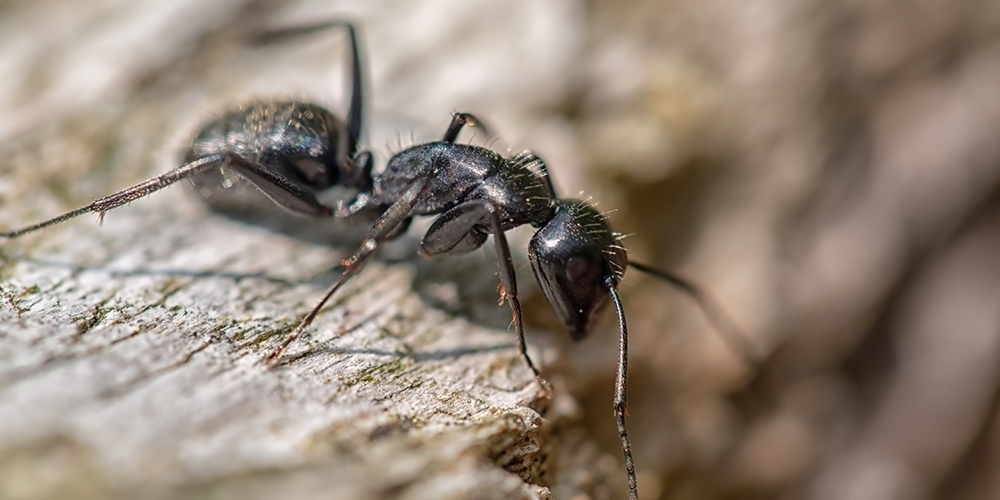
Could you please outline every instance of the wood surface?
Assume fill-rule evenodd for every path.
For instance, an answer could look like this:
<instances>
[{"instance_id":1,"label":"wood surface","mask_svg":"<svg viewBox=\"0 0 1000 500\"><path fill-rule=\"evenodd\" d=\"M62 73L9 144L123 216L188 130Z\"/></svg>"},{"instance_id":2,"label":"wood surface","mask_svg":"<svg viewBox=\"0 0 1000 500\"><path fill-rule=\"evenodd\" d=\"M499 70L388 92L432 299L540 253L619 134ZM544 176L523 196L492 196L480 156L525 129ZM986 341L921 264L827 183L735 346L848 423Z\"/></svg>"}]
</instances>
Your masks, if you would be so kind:
<instances>
[{"instance_id":1,"label":"wood surface","mask_svg":"<svg viewBox=\"0 0 1000 500\"><path fill-rule=\"evenodd\" d=\"M568 470L595 470L568 394L551 400L542 394L515 347L506 306L498 307L492 252L428 263L415 255L420 229L392 244L327 305L308 332L272 370L261 358L295 326L337 277L336 263L355 249L365 228L275 214L227 216L211 212L183 182L108 214L100 226L91 214L0 245L0 498L549 498L559 453L564 453L564 482L568 493L623 479L575 478ZM46 219L176 166L185 143L202 122L251 95L297 95L343 84L344 36L334 34L255 49L244 44L245 35L274 24L275 8L229 0L198 16L197 2L181 3L159 15L113 3L18 5L1 19L18 30L8 52L44 53L44 59L19 58L18 72L54 71L45 84L9 93L0 167L0 219L5 230ZM289 68L316 75L311 88L279 87ZM368 133L395 138L400 132L368 121ZM556 451L553 442L578 443ZM67 19L52 17L62 7Z\"/></svg>"}]
</instances>

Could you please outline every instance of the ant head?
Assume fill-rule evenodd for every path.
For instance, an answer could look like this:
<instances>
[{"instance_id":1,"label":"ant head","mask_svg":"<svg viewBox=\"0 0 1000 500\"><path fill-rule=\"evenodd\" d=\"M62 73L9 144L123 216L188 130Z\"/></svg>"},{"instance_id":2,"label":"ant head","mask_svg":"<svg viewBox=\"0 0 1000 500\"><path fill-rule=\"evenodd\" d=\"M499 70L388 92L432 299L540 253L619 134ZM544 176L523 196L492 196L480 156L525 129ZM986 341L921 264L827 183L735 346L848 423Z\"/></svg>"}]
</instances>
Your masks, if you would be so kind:
<instances>
[{"instance_id":1,"label":"ant head","mask_svg":"<svg viewBox=\"0 0 1000 500\"><path fill-rule=\"evenodd\" d=\"M627 263L627 254L605 218L591 205L583 201L562 199L555 202L555 214L532 238L529 248L529 257L535 277L546 297L575 340L585 338L593 319L609 302L609 284L616 285L622 277Z\"/></svg>"}]
</instances>

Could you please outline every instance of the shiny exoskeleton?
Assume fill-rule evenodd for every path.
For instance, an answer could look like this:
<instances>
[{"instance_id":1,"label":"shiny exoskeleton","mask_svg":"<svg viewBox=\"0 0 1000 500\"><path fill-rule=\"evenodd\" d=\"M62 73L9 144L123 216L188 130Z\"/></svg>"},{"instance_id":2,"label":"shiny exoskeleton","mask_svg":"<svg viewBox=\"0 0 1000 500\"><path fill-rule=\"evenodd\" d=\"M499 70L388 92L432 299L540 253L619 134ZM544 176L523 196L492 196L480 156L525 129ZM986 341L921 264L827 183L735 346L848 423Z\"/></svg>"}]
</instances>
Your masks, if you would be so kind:
<instances>
[{"instance_id":1,"label":"shiny exoskeleton","mask_svg":"<svg viewBox=\"0 0 1000 500\"><path fill-rule=\"evenodd\" d=\"M269 200L294 213L319 217L332 215L331 209L315 200L313 194L338 185L361 190L371 189L371 157L369 153L357 154L357 132L350 129L349 125L319 105L300 102L259 101L243 105L206 125L193 141L184 158L187 163L213 157L224 158L218 168L204 169L190 176L191 182L212 208L225 211L244 210Z\"/></svg>"},{"instance_id":2,"label":"shiny exoskeleton","mask_svg":"<svg viewBox=\"0 0 1000 500\"><path fill-rule=\"evenodd\" d=\"M318 105L301 102L258 101L243 105L206 124L193 141L180 167L44 222L1 234L10 239L88 213L104 213L187 178L212 208L227 211L277 205L292 213L316 217L359 218L375 221L357 252L342 262L345 271L317 305L298 324L295 330L265 358L272 365L311 323L326 302L362 267L382 243L403 233L414 216L437 216L421 242L421 253L427 256L459 255L477 250L493 235L502 298L511 306L517 348L543 389L551 390L526 350L515 272L505 232L528 223L537 229L529 245L528 254L534 276L549 303L575 341L586 337L601 310L613 302L619 319L619 353L614 409L627 469L630 499L637 499L636 477L625 421L627 358L627 325L617 289L627 265L670 282L696 299L714 323L722 317L696 287L678 277L627 259L627 254L605 217L586 201L558 198L543 160L529 150L506 158L487 148L454 143L463 127L479 123L471 114L456 112L441 141L415 145L392 156L382 174L372 175L372 153L358 150L363 111L361 67L355 27L348 22L338 21L262 34L261 41L345 26L351 41L351 104L345 121ZM350 188L358 194L331 206L319 202L316 194L335 186ZM742 336L726 338L753 361L757 354Z\"/></svg>"},{"instance_id":3,"label":"shiny exoskeleton","mask_svg":"<svg viewBox=\"0 0 1000 500\"><path fill-rule=\"evenodd\" d=\"M371 192L361 192L354 200L337 204L336 217L349 217L386 206L356 253L342 262L344 270L339 279L287 339L267 358L272 362L280 358L285 348L297 339L332 295L360 270L382 243L400 233L415 215L437 216L420 243L420 252L426 256L459 255L480 248L492 234L502 295L511 307L517 347L541 386L548 392L549 386L527 353L515 273L505 232L526 223L538 228L529 245L528 254L537 283L575 340L585 338L597 315L610 301L615 304L619 319L619 362L614 409L627 469L631 499L637 498L634 466L625 421L627 356L627 326L617 287L629 262L624 248L603 215L585 201L557 198L545 163L530 150L506 158L487 148L454 143L462 127L478 122L471 114L455 113L442 141L416 145L393 155L382 174L374 176Z\"/></svg>"},{"instance_id":4,"label":"shiny exoskeleton","mask_svg":"<svg viewBox=\"0 0 1000 500\"><path fill-rule=\"evenodd\" d=\"M279 359L285 348L297 339L331 297L360 270L383 242L403 232L414 216L437 216L420 243L420 252L426 256L457 255L477 250L492 234L502 295L511 308L517 347L543 389L550 389L531 359L526 348L515 273L505 232L528 223L537 229L529 244L528 255L536 281L553 309L575 341L586 337L602 309L613 302L617 313L619 329L619 353L614 410L626 467L631 500L638 498L634 465L625 422L627 374L627 326L623 306L617 291L627 265L667 281L693 297L718 327L723 316L692 283L646 265L628 260L627 252L605 217L586 201L557 197L545 163L530 150L506 158L484 147L454 143L462 127L479 122L468 113L456 113L441 141L415 145L392 156L382 174L373 176L371 191L362 191L351 201L337 203L336 217L353 217L363 212L382 212L356 252L342 262L344 269L339 279L286 340L267 357L271 363ZM753 362L756 358L755 349L730 329L720 328L730 342Z\"/></svg>"},{"instance_id":5,"label":"shiny exoskeleton","mask_svg":"<svg viewBox=\"0 0 1000 500\"><path fill-rule=\"evenodd\" d=\"M212 208L223 210L246 208L266 199L293 213L318 217L333 217L333 210L316 200L318 193L334 186L363 190L371 189L372 154L358 151L363 116L363 88L360 56L355 27L351 23L338 20L316 25L263 33L255 41L260 43L335 27L347 28L351 46L351 94L349 111L346 122L319 105L300 102L263 101L251 102L229 111L203 127L184 156L184 163L173 170L93 202L89 205L43 222L6 233L0 233L0 237L16 237L88 213L97 213L101 217L108 211L153 193L183 179L190 179Z\"/></svg>"},{"instance_id":6,"label":"shiny exoskeleton","mask_svg":"<svg viewBox=\"0 0 1000 500\"><path fill-rule=\"evenodd\" d=\"M437 216L421 242L420 251L426 256L459 255L478 249L493 235L503 295L512 309L518 346L527 363L541 383L546 385L525 349L516 280L505 232L521 225L530 224L538 228L529 248L529 255L537 282L575 339L582 339L592 323L591 319L609 300L608 286L617 286L628 262L625 250L603 216L583 201L556 198L544 161L529 150L506 158L489 149L453 142L463 126L477 122L471 114L456 113L442 141L416 145L393 155L383 173L374 177L372 191L361 193L349 203L340 203L335 213L339 217L353 217L362 212L377 210L383 211L357 252L343 262L345 270L341 278L306 320L271 356L272 361L296 339L329 297L352 276L360 271L366 261L383 242L400 233L415 215Z\"/></svg>"}]
</instances>

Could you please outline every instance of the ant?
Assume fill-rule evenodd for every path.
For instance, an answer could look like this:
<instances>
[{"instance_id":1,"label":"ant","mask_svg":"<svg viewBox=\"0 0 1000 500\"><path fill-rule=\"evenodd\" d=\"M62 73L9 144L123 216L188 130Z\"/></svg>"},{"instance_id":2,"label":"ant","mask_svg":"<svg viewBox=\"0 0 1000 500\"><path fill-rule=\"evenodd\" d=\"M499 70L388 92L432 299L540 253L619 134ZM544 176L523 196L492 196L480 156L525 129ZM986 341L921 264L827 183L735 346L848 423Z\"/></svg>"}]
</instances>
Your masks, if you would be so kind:
<instances>
[{"instance_id":1,"label":"ant","mask_svg":"<svg viewBox=\"0 0 1000 500\"><path fill-rule=\"evenodd\" d=\"M574 340L584 340L600 312L613 302L619 320L619 353L614 402L614 412L626 466L631 500L638 499L633 459L625 421L626 403L628 329L618 287L628 266L667 281L698 301L712 323L720 327L723 316L694 284L645 264L629 260L618 233L613 232L607 219L592 205L582 200L558 197L544 161L530 150L504 157L485 147L454 143L462 128L468 125L482 126L474 115L456 112L441 141L414 145L392 156L383 172L372 179L373 190L359 193L351 202L337 201L336 217L349 217L386 206L354 255L342 261L342 275L293 332L266 358L273 363L304 331L326 303L348 280L359 272L381 244L405 231L414 215L437 216L420 243L420 253L426 257L466 254L482 247L492 234L500 283L501 304L505 300L511 308L517 348L546 394L552 390L532 361L526 349L516 278L505 232L527 223L537 229L528 246L528 255L536 282ZM728 341L751 361L757 357L747 339L721 327Z\"/></svg>"},{"instance_id":2,"label":"ant","mask_svg":"<svg viewBox=\"0 0 1000 500\"><path fill-rule=\"evenodd\" d=\"M630 499L638 499L633 459L625 421L627 369L627 324L618 288L628 266L666 281L693 297L716 326L722 316L691 282L630 259L606 218L586 201L558 197L544 162L530 150L504 157L488 148L454 143L464 126L483 126L474 115L456 112L441 141L415 145L393 155L382 174L372 174L372 152L359 150L363 110L361 64L355 27L349 21L337 21L264 33L255 40L260 42L337 27L347 28L351 47L351 98L346 122L319 105L302 102L253 101L206 124L193 140L182 165L166 173L49 220L4 233L0 237L15 238L87 213L97 213L100 221L106 212L188 178L214 209L225 207L237 195L232 186L251 185L280 207L297 215L375 220L357 252L342 262L343 271L339 279L286 339L266 356L265 362L272 366L308 327L326 303L352 276L357 275L382 243L404 233L414 216L437 216L420 243L420 253L426 257L465 254L482 247L491 234L495 246L501 299L511 307L517 348L545 394L552 390L527 353L515 274L505 232L528 223L537 229L527 251L536 282L574 340L585 339L598 314L613 302L618 317L619 352L614 401L614 411L626 467ZM320 203L315 195L338 185L358 192L350 201L340 200L332 207ZM754 352L744 337L726 336L744 354Z\"/></svg>"}]
</instances>

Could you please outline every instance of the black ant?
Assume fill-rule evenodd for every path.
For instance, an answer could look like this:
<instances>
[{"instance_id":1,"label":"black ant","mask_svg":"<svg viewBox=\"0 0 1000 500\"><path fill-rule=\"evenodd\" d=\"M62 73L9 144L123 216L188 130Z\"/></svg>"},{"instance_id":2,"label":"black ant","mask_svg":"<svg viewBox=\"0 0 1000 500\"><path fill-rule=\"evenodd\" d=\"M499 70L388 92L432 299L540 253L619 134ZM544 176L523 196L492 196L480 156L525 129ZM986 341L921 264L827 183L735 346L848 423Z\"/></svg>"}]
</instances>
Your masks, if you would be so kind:
<instances>
[{"instance_id":1,"label":"black ant","mask_svg":"<svg viewBox=\"0 0 1000 500\"><path fill-rule=\"evenodd\" d=\"M332 295L362 268L382 243L403 233L415 215L437 216L421 242L420 254L431 256L466 254L483 246L489 235L493 236L502 297L511 307L517 348L546 394L551 390L526 350L516 279L505 232L528 223L537 228L527 252L538 285L575 341L585 338L598 313L612 302L618 315L619 354L614 403L614 411L626 465L630 499L637 499L636 477L626 426L627 325L618 287L628 266L665 280L695 298L714 323L721 317L693 284L629 258L606 218L587 202L557 197L545 163L530 150L504 158L488 148L454 143L464 126L482 124L471 114L455 113L442 141L416 145L395 154L381 174L372 175L372 153L357 150L362 126L363 103L360 58L355 27L345 20L267 33L257 41L345 26L351 42L351 99L346 123L319 105L301 102L258 101L244 105L207 124L195 138L180 167L65 214L0 236L11 239L87 213L103 214L187 177L214 208L224 207L235 196L231 186L249 183L286 211L314 217L377 218L358 250L343 262L343 274L291 334L264 359L271 365L303 333ZM359 192L349 203L340 200L333 208L317 201L316 194L335 185L350 188ZM743 337L730 337L744 354L753 352Z\"/></svg>"},{"instance_id":2,"label":"black ant","mask_svg":"<svg viewBox=\"0 0 1000 500\"><path fill-rule=\"evenodd\" d=\"M605 217L586 201L557 197L545 163L529 150L505 158L488 148L454 143L463 126L480 124L471 113L455 113L442 141L415 145L392 156L383 172L372 179L373 191L359 193L351 203L338 202L335 217L346 217L387 206L354 254L340 263L345 268L338 280L286 340L267 357L271 362L278 360L285 348L300 336L330 298L361 268L382 243L401 233L416 215L437 215L421 242L420 253L427 257L465 254L480 248L492 234L500 279L501 300L506 300L512 311L517 347L542 388L548 393L550 386L533 363L526 348L515 274L505 232L527 223L538 229L529 244L528 255L538 285L574 340L585 339L598 314L610 303L614 303L619 323L619 354L614 403L614 411L624 455L631 499L637 499L634 465L625 422L627 370L627 328L624 310L617 290L627 265L668 282L697 300L712 322L719 325L723 316L692 283L647 265L628 260L626 251ZM745 338L725 328L719 328L742 354L753 360L757 356Z\"/></svg>"}]
</instances>

